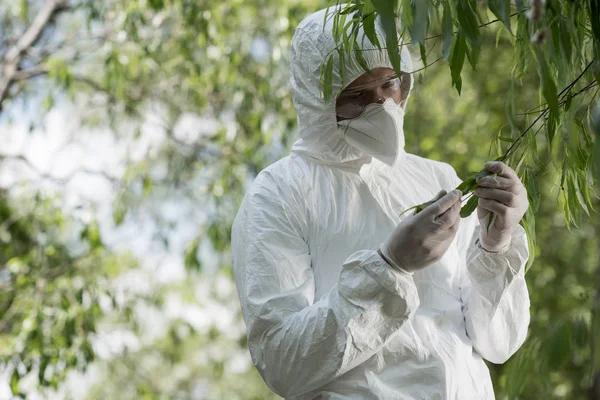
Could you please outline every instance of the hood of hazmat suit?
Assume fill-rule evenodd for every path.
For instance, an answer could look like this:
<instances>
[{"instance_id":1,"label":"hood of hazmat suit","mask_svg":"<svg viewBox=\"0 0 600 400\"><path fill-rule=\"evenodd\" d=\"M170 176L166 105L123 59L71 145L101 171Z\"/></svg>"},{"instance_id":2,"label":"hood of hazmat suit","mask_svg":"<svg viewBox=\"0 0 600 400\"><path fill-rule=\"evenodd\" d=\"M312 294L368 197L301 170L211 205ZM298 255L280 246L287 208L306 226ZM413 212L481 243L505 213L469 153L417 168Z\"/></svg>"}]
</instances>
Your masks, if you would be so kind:
<instances>
[{"instance_id":1,"label":"hood of hazmat suit","mask_svg":"<svg viewBox=\"0 0 600 400\"><path fill-rule=\"evenodd\" d=\"M529 255L525 231L518 225L509 247L498 253L488 252L478 246L479 223L475 213L462 221L456 238L442 259L419 271L408 273L392 269L376 251L403 218L398 215L409 207L431 199L442 189L450 191L461 183L452 166L404 152L393 167L348 145L336 121L335 100L325 102L320 94L320 64L335 46L330 17L324 25L325 9L306 17L296 29L291 48L291 91L297 111L300 136L289 155L260 172L246 194L232 227L233 270L248 334L248 346L254 363L269 388L286 399L494 399L494 393L485 360L503 364L524 343L529 323L529 298L523 270ZM379 52L360 31L358 41L369 69L392 66L385 50ZM348 83L365 72L356 60L350 59L344 68ZM344 88L336 67L333 76L333 97ZM408 50L402 47L402 70L413 71ZM385 37L377 20L377 31L382 44Z\"/></svg>"}]
</instances>

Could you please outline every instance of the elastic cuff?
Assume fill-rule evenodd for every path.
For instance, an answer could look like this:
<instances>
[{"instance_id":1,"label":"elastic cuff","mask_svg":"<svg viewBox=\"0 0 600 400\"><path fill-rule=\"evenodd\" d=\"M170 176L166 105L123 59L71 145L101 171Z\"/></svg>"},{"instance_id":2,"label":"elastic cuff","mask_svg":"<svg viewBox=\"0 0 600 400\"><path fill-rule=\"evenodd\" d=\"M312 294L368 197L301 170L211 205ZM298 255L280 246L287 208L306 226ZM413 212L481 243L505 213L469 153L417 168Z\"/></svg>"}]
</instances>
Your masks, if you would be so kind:
<instances>
[{"instance_id":1,"label":"elastic cuff","mask_svg":"<svg viewBox=\"0 0 600 400\"><path fill-rule=\"evenodd\" d=\"M389 254L389 250L386 244L384 243L383 242L378 250L378 253L385 262L395 270L406 274L413 275L413 272L406 269L402 267L393 261Z\"/></svg>"},{"instance_id":2,"label":"elastic cuff","mask_svg":"<svg viewBox=\"0 0 600 400\"><path fill-rule=\"evenodd\" d=\"M495 254L503 254L507 252L510 247L512 240L512 236L511 238L505 247L497 251L492 251L485 248L481 243L481 242L480 238L477 238L475 243L478 247L479 248L488 253Z\"/></svg>"}]
</instances>

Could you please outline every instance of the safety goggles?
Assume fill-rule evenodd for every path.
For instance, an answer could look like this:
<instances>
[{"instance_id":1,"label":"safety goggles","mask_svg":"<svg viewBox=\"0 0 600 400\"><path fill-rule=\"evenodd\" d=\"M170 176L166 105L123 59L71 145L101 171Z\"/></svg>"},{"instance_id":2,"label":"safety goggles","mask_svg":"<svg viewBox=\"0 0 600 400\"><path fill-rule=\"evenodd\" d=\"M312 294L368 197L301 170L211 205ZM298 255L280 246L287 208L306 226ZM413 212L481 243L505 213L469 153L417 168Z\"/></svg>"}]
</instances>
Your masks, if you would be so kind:
<instances>
[{"instance_id":1,"label":"safety goggles","mask_svg":"<svg viewBox=\"0 0 600 400\"><path fill-rule=\"evenodd\" d=\"M391 98L398 104L402 103L406 98L410 89L410 74L403 74L399 76L395 75L390 76L355 87L348 87L341 92L336 101L336 114L338 118L345 119L351 119L359 117L367 105L375 103L383 103L386 99Z\"/></svg>"}]
</instances>

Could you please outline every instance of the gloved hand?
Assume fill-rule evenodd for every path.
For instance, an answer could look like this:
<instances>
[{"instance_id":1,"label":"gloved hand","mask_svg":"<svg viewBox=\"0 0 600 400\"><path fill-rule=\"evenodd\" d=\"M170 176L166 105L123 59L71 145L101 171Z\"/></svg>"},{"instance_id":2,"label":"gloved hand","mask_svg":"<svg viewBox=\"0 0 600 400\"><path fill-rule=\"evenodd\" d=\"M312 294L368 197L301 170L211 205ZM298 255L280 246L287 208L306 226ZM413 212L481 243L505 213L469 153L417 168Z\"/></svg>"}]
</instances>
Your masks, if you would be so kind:
<instances>
[{"instance_id":1,"label":"gloved hand","mask_svg":"<svg viewBox=\"0 0 600 400\"><path fill-rule=\"evenodd\" d=\"M458 190L454 190L447 194L443 189L434 199L435 202L416 215L409 216L401 222L390 236L380 247L380 254L393 268L407 272L413 272L424 268L442 258L452 242L458 230L460 219L461 200L462 193Z\"/></svg>"},{"instance_id":2,"label":"gloved hand","mask_svg":"<svg viewBox=\"0 0 600 400\"><path fill-rule=\"evenodd\" d=\"M487 162L484 167L489 171L497 174L478 179L477 184L481 186L475 190L474 194L480 197L477 210L478 218L481 226L479 240L482 247L486 250L492 252L498 252L507 248L511 242L512 233L524 215L529 205L526 190L515 171L502 162ZM487 232L489 212L495 213L488 231Z\"/></svg>"}]
</instances>

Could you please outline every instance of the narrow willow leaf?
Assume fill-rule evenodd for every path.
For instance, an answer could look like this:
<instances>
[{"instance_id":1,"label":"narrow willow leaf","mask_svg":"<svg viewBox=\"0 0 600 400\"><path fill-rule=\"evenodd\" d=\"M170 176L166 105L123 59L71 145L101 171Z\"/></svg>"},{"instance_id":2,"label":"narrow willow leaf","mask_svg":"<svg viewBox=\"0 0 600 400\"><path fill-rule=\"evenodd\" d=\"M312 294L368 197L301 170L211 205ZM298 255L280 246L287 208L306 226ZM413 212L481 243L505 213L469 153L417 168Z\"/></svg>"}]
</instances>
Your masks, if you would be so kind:
<instances>
[{"instance_id":1,"label":"narrow willow leaf","mask_svg":"<svg viewBox=\"0 0 600 400\"><path fill-rule=\"evenodd\" d=\"M593 75L595 79L597 84L600 86L600 60L595 60L597 61L594 61L592 66L591 69Z\"/></svg>"},{"instance_id":2,"label":"narrow willow leaf","mask_svg":"<svg viewBox=\"0 0 600 400\"><path fill-rule=\"evenodd\" d=\"M596 0L590 0L588 3L590 14L590 19L592 30L596 47L596 51L600 51L600 1Z\"/></svg>"},{"instance_id":3,"label":"narrow willow leaf","mask_svg":"<svg viewBox=\"0 0 600 400\"><path fill-rule=\"evenodd\" d=\"M346 24L347 14L338 14L339 16L338 22L337 29L335 32L336 35L335 38L336 43L339 43L341 38L342 38L342 32L344 31Z\"/></svg>"},{"instance_id":4,"label":"narrow willow leaf","mask_svg":"<svg viewBox=\"0 0 600 400\"><path fill-rule=\"evenodd\" d=\"M414 2L414 20L413 24L411 28L411 32L412 40L418 43L423 44L426 36L428 24L429 0L422 0Z\"/></svg>"},{"instance_id":5,"label":"narrow willow leaf","mask_svg":"<svg viewBox=\"0 0 600 400\"><path fill-rule=\"evenodd\" d=\"M518 12L520 12L522 11L524 6L524 1L526 0L515 0L516 7Z\"/></svg>"},{"instance_id":6,"label":"narrow willow leaf","mask_svg":"<svg viewBox=\"0 0 600 400\"><path fill-rule=\"evenodd\" d=\"M330 55L327 62L325 67L323 84L324 92L324 98L326 102L330 101L332 96L332 84L333 62L333 55Z\"/></svg>"},{"instance_id":7,"label":"narrow willow leaf","mask_svg":"<svg viewBox=\"0 0 600 400\"><path fill-rule=\"evenodd\" d=\"M581 348L583 348L589 345L588 341L589 333L589 327L585 317L580 314L574 316L571 321L571 326L572 340L575 345Z\"/></svg>"},{"instance_id":8,"label":"narrow willow leaf","mask_svg":"<svg viewBox=\"0 0 600 400\"><path fill-rule=\"evenodd\" d=\"M460 96L462 85L461 73L464 62L465 56L466 46L465 39L462 33L459 31L458 35L453 47L452 56L449 64L450 64L452 84L457 90Z\"/></svg>"},{"instance_id":9,"label":"narrow willow leaf","mask_svg":"<svg viewBox=\"0 0 600 400\"><path fill-rule=\"evenodd\" d=\"M382 26L385 34L388 55L392 66L398 75L401 75L400 58L400 50L398 40L398 34L396 26L396 17L395 2L387 0L371 0L380 17Z\"/></svg>"},{"instance_id":10,"label":"narrow willow leaf","mask_svg":"<svg viewBox=\"0 0 600 400\"><path fill-rule=\"evenodd\" d=\"M398 15L402 15L404 26L409 27L413 26L413 8L411 2L411 0L401 0L401 4L399 0L398 2L401 7L401 13ZM394 3L392 1L388 0L383 0L390 3Z\"/></svg>"},{"instance_id":11,"label":"narrow willow leaf","mask_svg":"<svg viewBox=\"0 0 600 400\"><path fill-rule=\"evenodd\" d=\"M510 12L511 0L488 0L488 5L493 14L504 24L510 33L512 33L511 29L510 20Z\"/></svg>"},{"instance_id":12,"label":"narrow willow leaf","mask_svg":"<svg viewBox=\"0 0 600 400\"><path fill-rule=\"evenodd\" d=\"M324 32L327 22L327 20L330 14L330 7L329 5L326 9L324 16L323 25L323 30Z\"/></svg>"},{"instance_id":13,"label":"narrow willow leaf","mask_svg":"<svg viewBox=\"0 0 600 400\"><path fill-rule=\"evenodd\" d=\"M596 179L600 179L600 103L597 103L595 107L590 111L590 126L595 136L594 141L594 148L593 152L594 166Z\"/></svg>"},{"instance_id":14,"label":"narrow willow leaf","mask_svg":"<svg viewBox=\"0 0 600 400\"><path fill-rule=\"evenodd\" d=\"M340 34L339 24L340 16L339 12L335 12L333 18L333 23L332 32L334 40L337 44L339 42Z\"/></svg>"},{"instance_id":15,"label":"narrow willow leaf","mask_svg":"<svg viewBox=\"0 0 600 400\"><path fill-rule=\"evenodd\" d=\"M453 26L451 8L449 0L444 1L444 6L442 22L442 34L443 38L442 49L442 55L443 61L447 61L452 47L453 39Z\"/></svg>"},{"instance_id":16,"label":"narrow willow leaf","mask_svg":"<svg viewBox=\"0 0 600 400\"><path fill-rule=\"evenodd\" d=\"M569 212L569 216L573 225L577 228L579 227L580 219L580 212L581 208L577 197L576 188L574 182L574 178L571 171L567 171L565 182L566 182L567 190L566 199L568 206Z\"/></svg>"},{"instance_id":17,"label":"narrow willow leaf","mask_svg":"<svg viewBox=\"0 0 600 400\"><path fill-rule=\"evenodd\" d=\"M529 203L534 213L538 211L541 198L541 194L537 180L537 176L533 173L531 169L526 169L523 175L523 183L527 191Z\"/></svg>"},{"instance_id":18,"label":"narrow willow leaf","mask_svg":"<svg viewBox=\"0 0 600 400\"><path fill-rule=\"evenodd\" d=\"M570 31L567 21L563 19L559 19L560 26L560 30L564 34L560 35L561 47L561 51L562 55L568 66L573 66L573 45L571 39L571 35L566 33Z\"/></svg>"},{"instance_id":19,"label":"narrow willow leaf","mask_svg":"<svg viewBox=\"0 0 600 400\"><path fill-rule=\"evenodd\" d=\"M499 135L498 139L505 142L511 143L513 142L513 138L512 137L500 136Z\"/></svg>"},{"instance_id":20,"label":"narrow willow leaf","mask_svg":"<svg viewBox=\"0 0 600 400\"><path fill-rule=\"evenodd\" d=\"M511 80L506 98L505 107L505 112L512 132L518 131L517 124L517 111L515 102L514 85L514 80Z\"/></svg>"},{"instance_id":21,"label":"narrow willow leaf","mask_svg":"<svg viewBox=\"0 0 600 400\"><path fill-rule=\"evenodd\" d=\"M534 132L530 132L527 134L528 140L528 150L534 163L540 170L544 171L545 167L542 162L539 156L537 144L537 138Z\"/></svg>"},{"instance_id":22,"label":"narrow willow leaf","mask_svg":"<svg viewBox=\"0 0 600 400\"><path fill-rule=\"evenodd\" d=\"M419 44L419 47L421 59L423 63L423 65L427 65L427 52L424 44Z\"/></svg>"},{"instance_id":23,"label":"narrow willow leaf","mask_svg":"<svg viewBox=\"0 0 600 400\"><path fill-rule=\"evenodd\" d=\"M345 87L348 82L346 82L347 80L346 72L345 59L345 55L342 49L338 47L338 67L342 83L342 87Z\"/></svg>"},{"instance_id":24,"label":"narrow willow leaf","mask_svg":"<svg viewBox=\"0 0 600 400\"><path fill-rule=\"evenodd\" d=\"M398 215L401 216L408 212L412 210L415 210L421 207L423 205L418 205L411 207L405 210ZM414 213L417 214L417 212Z\"/></svg>"},{"instance_id":25,"label":"narrow willow leaf","mask_svg":"<svg viewBox=\"0 0 600 400\"><path fill-rule=\"evenodd\" d=\"M582 192L583 188L579 184L582 174L585 181L585 171L574 170L571 181L572 183L574 192L581 209L585 212L588 217L590 217L590 214L587 202Z\"/></svg>"},{"instance_id":26,"label":"narrow willow leaf","mask_svg":"<svg viewBox=\"0 0 600 400\"><path fill-rule=\"evenodd\" d=\"M17 369L16 367L13 371L10 382L10 387L13 394L16 395L20 392L19 391L18 389L20 377Z\"/></svg>"},{"instance_id":27,"label":"narrow willow leaf","mask_svg":"<svg viewBox=\"0 0 600 400\"><path fill-rule=\"evenodd\" d=\"M475 0L461 0L456 2L457 18L459 23L459 27L464 33L467 39L475 46L479 46L479 39L480 35L478 21L477 23L476 4Z\"/></svg>"},{"instance_id":28,"label":"narrow willow leaf","mask_svg":"<svg viewBox=\"0 0 600 400\"><path fill-rule=\"evenodd\" d=\"M356 60L366 73L369 71L369 67L367 63L365 58L359 45L355 42L354 46L355 48L354 52L356 59Z\"/></svg>"},{"instance_id":29,"label":"narrow willow leaf","mask_svg":"<svg viewBox=\"0 0 600 400\"><path fill-rule=\"evenodd\" d=\"M560 321L556 327L552 330L548 341L548 358L549 364L556 368L562 366L568 359L571 355L571 339L570 324L566 323L566 321Z\"/></svg>"},{"instance_id":30,"label":"narrow willow leaf","mask_svg":"<svg viewBox=\"0 0 600 400\"><path fill-rule=\"evenodd\" d=\"M529 255L526 266L525 270L526 274L531 267L535 259L536 253L536 242L535 221L535 217L534 210L530 207L526 212L524 217L521 221L521 225L522 225L526 233L528 243Z\"/></svg>"},{"instance_id":31,"label":"narrow willow leaf","mask_svg":"<svg viewBox=\"0 0 600 400\"><path fill-rule=\"evenodd\" d=\"M359 10L360 9L360 5L358 4L354 4L349 6L348 6L341 11L340 10L340 14L345 15L347 15Z\"/></svg>"},{"instance_id":32,"label":"narrow willow leaf","mask_svg":"<svg viewBox=\"0 0 600 400\"><path fill-rule=\"evenodd\" d=\"M526 72L529 64L530 52L531 43L530 43L528 30L529 20L524 14L519 14L517 21L517 29L515 45L516 58L513 70L513 74L514 78L522 77Z\"/></svg>"},{"instance_id":33,"label":"narrow willow leaf","mask_svg":"<svg viewBox=\"0 0 600 400\"><path fill-rule=\"evenodd\" d=\"M584 170L579 172L577 176L577 181L578 187L586 205L590 209L594 212L593 204L590 191L591 187L587 183L587 174L588 170ZM588 211L588 216L590 214Z\"/></svg>"},{"instance_id":34,"label":"narrow willow leaf","mask_svg":"<svg viewBox=\"0 0 600 400\"><path fill-rule=\"evenodd\" d=\"M470 193L477 186L476 181L474 177L473 177L463 181L456 189L461 191L463 195Z\"/></svg>"},{"instance_id":35,"label":"narrow willow leaf","mask_svg":"<svg viewBox=\"0 0 600 400\"><path fill-rule=\"evenodd\" d=\"M476 70L476 66L478 59L480 51L480 47L469 44L468 44L466 48L466 52L467 58L473 70Z\"/></svg>"},{"instance_id":36,"label":"narrow willow leaf","mask_svg":"<svg viewBox=\"0 0 600 400\"><path fill-rule=\"evenodd\" d=\"M376 15L375 13L375 9L371 0L365 0L362 10L363 18L363 27L365 34L372 44L376 46L381 50L381 46L376 33L375 24Z\"/></svg>"},{"instance_id":37,"label":"narrow willow leaf","mask_svg":"<svg viewBox=\"0 0 600 400\"><path fill-rule=\"evenodd\" d=\"M550 109L550 113L553 114L558 115L558 96L555 81L544 54L540 49L536 47L536 53L538 60L538 71L541 81L542 93Z\"/></svg>"},{"instance_id":38,"label":"narrow willow leaf","mask_svg":"<svg viewBox=\"0 0 600 400\"><path fill-rule=\"evenodd\" d=\"M465 218L469 216L476 210L478 202L479 197L472 195L467 202L461 209L460 214L461 218Z\"/></svg>"}]
</instances>

